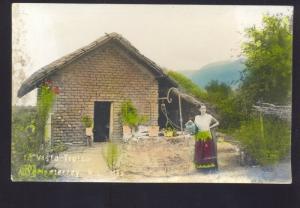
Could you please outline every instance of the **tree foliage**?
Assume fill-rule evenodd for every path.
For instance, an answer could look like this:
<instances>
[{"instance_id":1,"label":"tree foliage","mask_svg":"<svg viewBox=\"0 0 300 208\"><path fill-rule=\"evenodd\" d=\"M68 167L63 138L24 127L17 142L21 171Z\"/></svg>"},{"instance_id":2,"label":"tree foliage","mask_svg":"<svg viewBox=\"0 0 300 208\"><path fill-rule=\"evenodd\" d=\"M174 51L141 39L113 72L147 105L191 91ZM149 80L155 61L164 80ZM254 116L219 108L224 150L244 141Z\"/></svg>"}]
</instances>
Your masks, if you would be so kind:
<instances>
[{"instance_id":1,"label":"tree foliage","mask_svg":"<svg viewBox=\"0 0 300 208\"><path fill-rule=\"evenodd\" d=\"M235 102L237 105L235 110L240 112L242 116L240 120L240 126L235 133L236 138L241 142L245 149L259 164L263 165L274 164L286 156L290 149L290 125L285 121L268 117L263 120L260 114L260 119L252 111L252 106L258 102L264 102L281 105L286 104L290 104L291 100L292 47L292 40L291 21L290 17L279 14L277 15L265 15L263 18L263 24L261 28L254 26L245 30L246 35L249 39L242 46L243 53L246 57L245 65L246 67L242 75L240 86L235 97Z\"/></svg>"},{"instance_id":2,"label":"tree foliage","mask_svg":"<svg viewBox=\"0 0 300 208\"><path fill-rule=\"evenodd\" d=\"M275 104L285 104L291 100L291 84L292 62L292 34L290 22L290 17L277 14L279 15L267 15L263 17L263 24L261 29L255 26L248 28L245 30L248 41L245 42L242 47L243 53L247 58L245 63L246 67L243 73L241 88L241 94L248 103L252 104L259 101L272 103Z\"/></svg>"},{"instance_id":3,"label":"tree foliage","mask_svg":"<svg viewBox=\"0 0 300 208\"><path fill-rule=\"evenodd\" d=\"M242 74L240 86L233 92L226 84L215 81L211 81L206 88L209 102L215 105L220 118L220 127L228 133L234 135L236 139L240 141L246 152L254 158L259 164L263 165L274 164L286 156L290 149L290 126L286 121L282 121L277 118L266 117L262 119L262 115L258 116L252 109L254 104L260 101L280 105L291 103L291 84L292 62L292 34L290 22L290 17L279 15L265 15L263 18L263 23L261 28L254 26L245 30L245 33L248 39L242 46L243 55L246 57L245 64L246 67Z\"/></svg>"},{"instance_id":4,"label":"tree foliage","mask_svg":"<svg viewBox=\"0 0 300 208\"><path fill-rule=\"evenodd\" d=\"M225 83L220 82L216 80L211 80L206 87L207 95L208 102L212 103L215 107L216 105L216 110L220 120L220 128L223 130L233 129L234 128L239 127L240 122L243 118L244 115L241 112L240 106L237 99L236 100L236 95L235 93L230 86Z\"/></svg>"},{"instance_id":5,"label":"tree foliage","mask_svg":"<svg viewBox=\"0 0 300 208\"><path fill-rule=\"evenodd\" d=\"M209 98L209 100L216 102L220 102L223 100L228 99L228 98L233 96L233 92L230 86L225 83L220 82L216 80L211 80L205 88L208 94Z\"/></svg>"}]
</instances>

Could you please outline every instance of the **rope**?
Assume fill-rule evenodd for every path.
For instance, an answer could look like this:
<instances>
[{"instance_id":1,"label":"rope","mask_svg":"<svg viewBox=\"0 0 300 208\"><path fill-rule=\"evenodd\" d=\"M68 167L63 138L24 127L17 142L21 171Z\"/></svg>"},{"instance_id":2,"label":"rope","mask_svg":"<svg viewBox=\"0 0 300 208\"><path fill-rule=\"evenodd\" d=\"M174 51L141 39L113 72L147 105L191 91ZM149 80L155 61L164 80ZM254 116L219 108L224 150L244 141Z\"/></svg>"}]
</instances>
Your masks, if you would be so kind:
<instances>
[{"instance_id":1,"label":"rope","mask_svg":"<svg viewBox=\"0 0 300 208\"><path fill-rule=\"evenodd\" d=\"M161 106L161 110L164 115L165 116L167 120L165 126L167 126L167 124L170 124L172 127L178 129L176 130L182 129L177 125L168 117L166 107L164 103L162 103Z\"/></svg>"}]
</instances>

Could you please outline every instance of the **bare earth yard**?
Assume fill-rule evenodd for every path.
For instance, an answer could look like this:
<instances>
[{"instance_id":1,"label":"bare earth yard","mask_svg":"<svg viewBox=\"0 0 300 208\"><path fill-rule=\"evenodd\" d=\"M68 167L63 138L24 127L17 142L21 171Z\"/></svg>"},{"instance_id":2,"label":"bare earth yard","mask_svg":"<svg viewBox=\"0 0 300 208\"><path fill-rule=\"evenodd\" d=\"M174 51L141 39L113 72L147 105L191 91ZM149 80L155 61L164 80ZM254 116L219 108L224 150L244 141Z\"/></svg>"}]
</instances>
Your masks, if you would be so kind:
<instances>
[{"instance_id":1,"label":"bare earth yard","mask_svg":"<svg viewBox=\"0 0 300 208\"><path fill-rule=\"evenodd\" d=\"M57 168L60 176L55 181L60 181L73 182L77 181L84 182L169 182L184 183L188 182L201 183L291 183L291 170L290 161L283 161L271 169L264 169L260 167L248 167L240 165L237 149L234 145L219 138L218 145L218 154L219 172L207 174L196 172L193 166L193 156L194 140L188 136L182 137L167 139L163 137L151 138L125 143L119 143L120 157L118 164L118 170L114 172L108 169L103 156L103 151L107 143L94 143L92 147L82 146L73 146L53 159L49 166Z\"/></svg>"}]
</instances>

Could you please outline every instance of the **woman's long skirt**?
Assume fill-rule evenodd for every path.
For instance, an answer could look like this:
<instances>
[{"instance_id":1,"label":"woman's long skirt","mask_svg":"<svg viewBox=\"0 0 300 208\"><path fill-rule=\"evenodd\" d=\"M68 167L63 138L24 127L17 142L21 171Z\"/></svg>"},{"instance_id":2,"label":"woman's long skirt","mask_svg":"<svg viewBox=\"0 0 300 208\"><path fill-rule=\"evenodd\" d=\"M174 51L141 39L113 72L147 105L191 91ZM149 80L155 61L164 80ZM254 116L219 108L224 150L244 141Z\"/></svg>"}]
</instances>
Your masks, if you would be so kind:
<instances>
[{"instance_id":1,"label":"woman's long skirt","mask_svg":"<svg viewBox=\"0 0 300 208\"><path fill-rule=\"evenodd\" d=\"M195 136L195 147L194 160L195 168L199 170L206 170L217 169L217 164L216 147L215 145L210 131L202 131L197 133Z\"/></svg>"}]
</instances>

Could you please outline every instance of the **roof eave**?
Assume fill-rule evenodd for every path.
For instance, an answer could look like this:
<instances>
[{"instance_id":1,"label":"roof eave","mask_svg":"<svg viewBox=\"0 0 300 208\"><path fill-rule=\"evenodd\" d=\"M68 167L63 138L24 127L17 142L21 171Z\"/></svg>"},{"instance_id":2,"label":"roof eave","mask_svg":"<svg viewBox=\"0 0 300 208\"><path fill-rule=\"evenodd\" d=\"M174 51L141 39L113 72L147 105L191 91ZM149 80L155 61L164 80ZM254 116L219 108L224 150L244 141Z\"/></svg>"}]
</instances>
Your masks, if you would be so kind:
<instances>
[{"instance_id":1,"label":"roof eave","mask_svg":"<svg viewBox=\"0 0 300 208\"><path fill-rule=\"evenodd\" d=\"M18 91L17 96L20 98L34 89L39 86L41 82L56 71L62 68L66 65L74 61L83 55L99 47L103 46L107 42L115 40L124 47L146 65L151 69L157 78L163 77L170 81L173 85L178 86L178 84L168 77L158 65L154 62L139 52L139 50L134 47L129 41L125 39L120 35L116 33L111 33L104 36L94 41L88 45L76 50L73 52L61 58L54 61L32 74L29 78L25 80Z\"/></svg>"}]
</instances>

